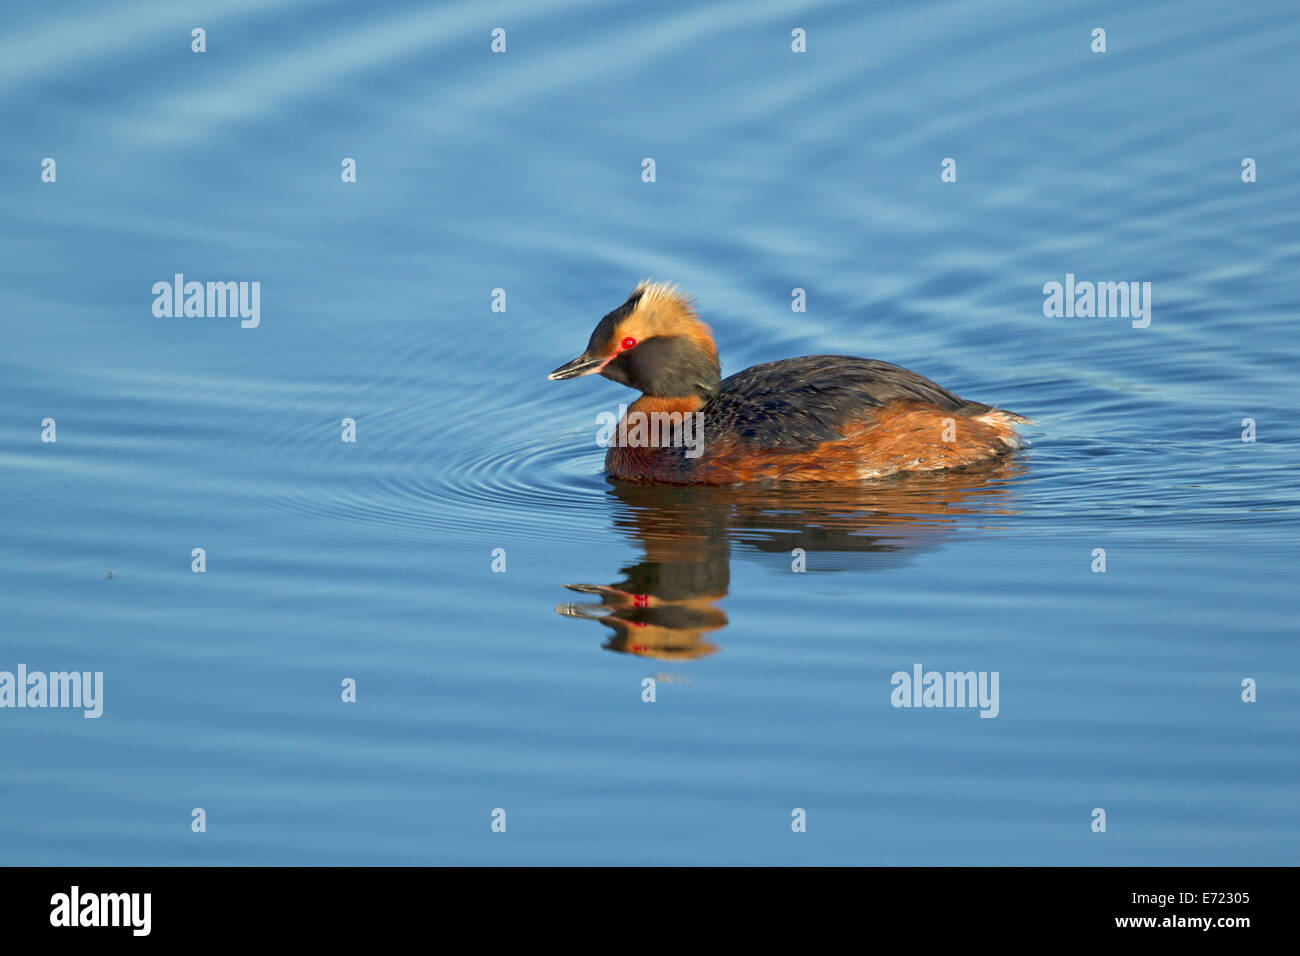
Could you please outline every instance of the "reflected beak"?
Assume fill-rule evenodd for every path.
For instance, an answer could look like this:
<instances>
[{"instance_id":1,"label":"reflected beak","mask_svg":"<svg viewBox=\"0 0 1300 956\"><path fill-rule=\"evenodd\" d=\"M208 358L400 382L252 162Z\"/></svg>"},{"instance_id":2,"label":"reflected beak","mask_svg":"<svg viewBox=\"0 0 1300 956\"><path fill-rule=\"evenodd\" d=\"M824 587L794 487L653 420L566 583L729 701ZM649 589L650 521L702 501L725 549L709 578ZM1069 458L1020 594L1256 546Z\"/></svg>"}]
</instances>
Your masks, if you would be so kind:
<instances>
[{"instance_id":1,"label":"reflected beak","mask_svg":"<svg viewBox=\"0 0 1300 956\"><path fill-rule=\"evenodd\" d=\"M563 380L599 372L607 363L609 359L599 356L592 357L585 353L558 368L548 375L548 380Z\"/></svg>"}]
</instances>

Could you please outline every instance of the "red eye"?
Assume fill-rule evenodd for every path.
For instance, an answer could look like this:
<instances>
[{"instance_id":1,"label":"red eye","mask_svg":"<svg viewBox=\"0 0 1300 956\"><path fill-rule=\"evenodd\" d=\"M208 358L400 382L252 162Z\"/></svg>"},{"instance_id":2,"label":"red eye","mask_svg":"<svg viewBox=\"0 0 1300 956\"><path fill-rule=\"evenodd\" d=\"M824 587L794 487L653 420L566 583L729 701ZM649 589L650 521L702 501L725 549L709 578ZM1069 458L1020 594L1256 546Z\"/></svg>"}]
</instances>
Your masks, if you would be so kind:
<instances>
[{"instance_id":1,"label":"red eye","mask_svg":"<svg viewBox=\"0 0 1300 956\"><path fill-rule=\"evenodd\" d=\"M621 344L622 350L629 350L635 347L637 343L636 339L630 336L623 339Z\"/></svg>"}]
</instances>

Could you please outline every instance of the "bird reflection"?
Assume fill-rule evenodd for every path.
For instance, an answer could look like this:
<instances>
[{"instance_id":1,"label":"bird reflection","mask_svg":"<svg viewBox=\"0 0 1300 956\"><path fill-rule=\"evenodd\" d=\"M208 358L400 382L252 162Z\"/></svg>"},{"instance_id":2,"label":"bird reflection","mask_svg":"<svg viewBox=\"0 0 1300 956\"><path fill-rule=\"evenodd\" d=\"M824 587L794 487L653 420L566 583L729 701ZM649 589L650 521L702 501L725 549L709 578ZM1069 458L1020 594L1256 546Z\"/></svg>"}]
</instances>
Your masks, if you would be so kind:
<instances>
[{"instance_id":1,"label":"bird reflection","mask_svg":"<svg viewBox=\"0 0 1300 956\"><path fill-rule=\"evenodd\" d=\"M613 528L639 547L643 559L620 569L620 579L608 585L568 584L567 589L598 598L598 602L565 603L555 609L564 616L596 620L611 630L605 649L663 660L690 660L718 651L712 638L728 624L719 602L728 594L731 556L767 563L776 571L818 573L875 571L906 566L921 552L938 549L964 527L983 527L1016 513L1011 503L1017 478L1025 467L1014 461L1001 461L986 466L851 485L684 487L611 482L609 492L616 506Z\"/></svg>"}]
</instances>

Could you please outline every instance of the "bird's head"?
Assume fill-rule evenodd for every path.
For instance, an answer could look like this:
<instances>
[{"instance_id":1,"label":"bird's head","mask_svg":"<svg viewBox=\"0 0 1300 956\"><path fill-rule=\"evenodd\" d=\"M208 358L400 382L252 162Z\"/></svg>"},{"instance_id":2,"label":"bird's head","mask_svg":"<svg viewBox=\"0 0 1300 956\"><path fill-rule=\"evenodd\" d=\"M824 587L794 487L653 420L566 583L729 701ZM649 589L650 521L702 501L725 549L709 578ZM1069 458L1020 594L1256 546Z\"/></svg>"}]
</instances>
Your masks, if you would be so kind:
<instances>
[{"instance_id":1,"label":"bird's head","mask_svg":"<svg viewBox=\"0 0 1300 956\"><path fill-rule=\"evenodd\" d=\"M603 317L593 330L584 353L550 373L549 380L562 380L595 373L655 397L673 398L694 397L706 401L719 393L720 373L717 350L709 327L699 320L689 298L672 286L647 281L640 283L623 304Z\"/></svg>"}]
</instances>

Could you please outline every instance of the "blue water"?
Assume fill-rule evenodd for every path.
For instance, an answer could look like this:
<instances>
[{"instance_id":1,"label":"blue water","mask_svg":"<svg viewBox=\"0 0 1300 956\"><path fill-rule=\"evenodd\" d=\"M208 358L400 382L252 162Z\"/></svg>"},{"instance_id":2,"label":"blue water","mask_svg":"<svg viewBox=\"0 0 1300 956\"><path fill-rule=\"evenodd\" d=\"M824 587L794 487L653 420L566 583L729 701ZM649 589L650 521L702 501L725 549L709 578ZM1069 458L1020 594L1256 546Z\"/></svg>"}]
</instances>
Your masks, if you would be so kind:
<instances>
[{"instance_id":1,"label":"blue water","mask_svg":"<svg viewBox=\"0 0 1300 956\"><path fill-rule=\"evenodd\" d=\"M927 864L1295 864L1300 846L1300 654L1297 639L1300 236L1300 11L1284 3L437 3L270 2L25 5L7 10L0 43L3 347L0 351L0 669L103 671L103 717L52 709L0 709L0 862L9 864L840 863ZM963 395L1032 416L1027 451L994 469L840 489L661 490L607 484L595 416L634 396L602 378L550 384L545 374L583 349L593 324L646 276L691 290L719 340L726 375L759 361L823 352L867 355L909 366ZM1000 712L891 707L892 673L925 669L999 672ZM154 317L152 285L179 272L196 281L260 281L260 320ZM1150 327L1115 318L1045 318L1042 287L1065 279L1152 282ZM207 29L207 52L191 53L191 28ZM490 52L492 28L507 29L506 53ZM1107 29L1107 52L1090 51L1092 28ZM791 52L793 28L807 30L807 53Z\"/></svg>"}]
</instances>

